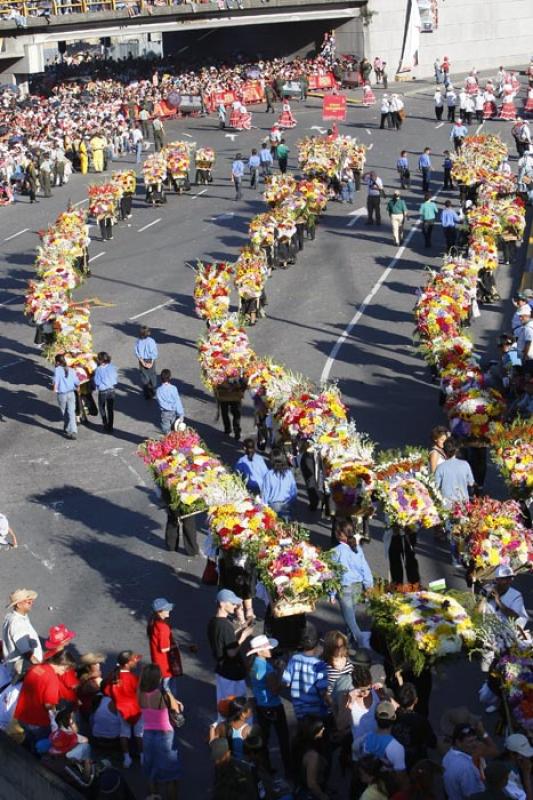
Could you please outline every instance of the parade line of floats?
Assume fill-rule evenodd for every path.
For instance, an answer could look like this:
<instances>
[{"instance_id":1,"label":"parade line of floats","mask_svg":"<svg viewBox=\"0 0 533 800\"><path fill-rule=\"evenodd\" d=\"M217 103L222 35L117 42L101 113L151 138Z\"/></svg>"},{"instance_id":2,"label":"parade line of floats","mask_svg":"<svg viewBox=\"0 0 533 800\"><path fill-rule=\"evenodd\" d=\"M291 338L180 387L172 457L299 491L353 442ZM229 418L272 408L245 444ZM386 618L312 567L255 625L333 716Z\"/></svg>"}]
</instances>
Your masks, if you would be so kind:
<instances>
[{"instance_id":1,"label":"parade line of floats","mask_svg":"<svg viewBox=\"0 0 533 800\"><path fill-rule=\"evenodd\" d=\"M215 396L250 390L256 406L273 417L279 437L294 444L302 440L311 445L323 469L326 487L338 515L362 517L381 509L389 526L404 530L436 528L448 520L464 563L474 580L487 580L500 563L525 572L533 564L533 539L518 501L526 501L533 491L533 429L528 421L504 422L505 397L486 384L470 339L465 335L480 270L495 270L498 266L497 237L505 233L522 238L526 211L516 196L516 181L497 172L507 150L497 136L468 137L453 169L456 182L467 188L477 187L476 205L468 212L469 242L468 258L447 258L440 272L431 272L415 307L417 345L429 365L440 378L451 429L459 438L488 447L514 499L503 501L480 497L447 513L429 471L427 452L420 449L377 453L369 438L357 430L335 384L319 386L252 350L244 326L251 314L230 314L230 295L233 281L242 305L251 299L258 305L273 266L290 264L301 240L299 226L311 234L330 197L329 183L342 161L363 172L366 148L349 137L308 138L298 143L301 179L276 174L266 181L265 198L270 208L250 221L250 240L234 263L198 264L194 296L197 314L207 322L207 332L198 345L202 380ZM308 531L282 520L258 499L249 495L240 478L228 471L192 428L185 427L158 440L147 440L138 450L156 483L169 493L172 506L180 516L205 511L212 540L222 552L238 552L253 564L272 601L273 614L280 617L312 611L318 602L337 588L340 574L328 555L310 543ZM367 597L374 629L386 636L392 656L418 673L438 659L504 635L509 647L496 668L516 725L533 733L533 652L511 623L488 624L473 593L438 593L382 584ZM87 277L88 228L86 211L69 209L42 235L36 261L37 279L29 282L25 312L45 335L44 357L52 363L56 354L63 352L88 392L95 365L89 309L98 299L74 302L71 294ZM136 192L134 171L114 173L109 183L89 187L89 214L100 220L119 217L124 200ZM145 185L155 187L170 176L179 183L186 179L190 163L191 143L176 142L148 159L144 169ZM206 170L214 160L214 152L207 149Z\"/></svg>"}]
</instances>

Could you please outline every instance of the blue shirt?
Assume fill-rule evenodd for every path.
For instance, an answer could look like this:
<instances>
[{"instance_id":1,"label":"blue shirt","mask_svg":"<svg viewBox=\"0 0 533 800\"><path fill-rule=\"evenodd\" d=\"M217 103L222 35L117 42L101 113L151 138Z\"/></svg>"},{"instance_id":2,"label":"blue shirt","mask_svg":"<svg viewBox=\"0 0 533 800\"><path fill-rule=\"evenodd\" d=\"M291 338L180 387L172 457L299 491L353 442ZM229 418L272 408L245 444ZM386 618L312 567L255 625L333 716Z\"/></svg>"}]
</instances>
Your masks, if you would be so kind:
<instances>
[{"instance_id":1,"label":"blue shirt","mask_svg":"<svg viewBox=\"0 0 533 800\"><path fill-rule=\"evenodd\" d=\"M258 706L265 707L281 706L281 700L279 696L271 692L267 685L267 676L276 673L268 659L256 655L249 672L250 676L252 691L255 699Z\"/></svg>"},{"instance_id":2,"label":"blue shirt","mask_svg":"<svg viewBox=\"0 0 533 800\"><path fill-rule=\"evenodd\" d=\"M179 393L176 387L168 382L160 385L156 391L156 398L161 410L175 412L179 416L184 416L184 410Z\"/></svg>"},{"instance_id":3,"label":"blue shirt","mask_svg":"<svg viewBox=\"0 0 533 800\"><path fill-rule=\"evenodd\" d=\"M94 379L93 377L95 388L99 391L106 391L114 388L118 380L116 369L112 363L109 363L98 366L94 374Z\"/></svg>"},{"instance_id":4,"label":"blue shirt","mask_svg":"<svg viewBox=\"0 0 533 800\"><path fill-rule=\"evenodd\" d=\"M368 564L361 548L354 552L350 546L344 542L340 542L336 547L331 550L331 555L333 560L343 567L342 586L348 586L357 583L362 583L364 589L373 588L373 577Z\"/></svg>"},{"instance_id":5,"label":"blue shirt","mask_svg":"<svg viewBox=\"0 0 533 800\"><path fill-rule=\"evenodd\" d=\"M400 170L405 170L409 168L409 163L407 157L400 157L397 161L397 169Z\"/></svg>"},{"instance_id":6,"label":"blue shirt","mask_svg":"<svg viewBox=\"0 0 533 800\"><path fill-rule=\"evenodd\" d=\"M444 208L441 213L441 223L442 227L454 227L460 220L458 215L453 209L449 208Z\"/></svg>"},{"instance_id":7,"label":"blue shirt","mask_svg":"<svg viewBox=\"0 0 533 800\"><path fill-rule=\"evenodd\" d=\"M430 158L428 154L423 153L419 158L418 165L420 169L426 168L430 169L431 167L431 162Z\"/></svg>"},{"instance_id":8,"label":"blue shirt","mask_svg":"<svg viewBox=\"0 0 533 800\"><path fill-rule=\"evenodd\" d=\"M327 708L321 696L325 693L328 685L327 676L327 664L314 656L309 656L302 653L296 653L289 661L283 673L282 680L283 684L289 687L295 715L298 719L308 715L316 715L322 717L327 716Z\"/></svg>"},{"instance_id":9,"label":"blue shirt","mask_svg":"<svg viewBox=\"0 0 533 800\"><path fill-rule=\"evenodd\" d=\"M273 163L273 159L269 149L264 148L260 152L260 159L261 163L268 163L272 164Z\"/></svg>"},{"instance_id":10,"label":"blue shirt","mask_svg":"<svg viewBox=\"0 0 533 800\"><path fill-rule=\"evenodd\" d=\"M268 468L264 458L255 452L251 460L246 454L238 460L235 466L235 470L243 476L247 488L251 493L260 494L263 481L268 472Z\"/></svg>"},{"instance_id":11,"label":"blue shirt","mask_svg":"<svg viewBox=\"0 0 533 800\"><path fill-rule=\"evenodd\" d=\"M269 505L272 503L278 503L287 504L293 501L297 495L297 486L292 470L288 469L283 473L275 472L272 470L268 470L261 485L261 495L263 502Z\"/></svg>"},{"instance_id":12,"label":"blue shirt","mask_svg":"<svg viewBox=\"0 0 533 800\"><path fill-rule=\"evenodd\" d=\"M454 457L446 460L438 465L435 471L435 480L437 487L443 496L447 506L451 506L455 502L465 502L469 500L468 487L474 485L474 478L470 465L466 461Z\"/></svg>"},{"instance_id":13,"label":"blue shirt","mask_svg":"<svg viewBox=\"0 0 533 800\"><path fill-rule=\"evenodd\" d=\"M235 160L232 165L232 176L238 178L242 178L244 174L244 163L240 160Z\"/></svg>"},{"instance_id":14,"label":"blue shirt","mask_svg":"<svg viewBox=\"0 0 533 800\"><path fill-rule=\"evenodd\" d=\"M75 390L79 385L79 380L75 371L71 368L67 367L67 375L65 375L65 368L61 366L57 366L54 370L54 381L55 391L58 393L66 393Z\"/></svg>"},{"instance_id":15,"label":"blue shirt","mask_svg":"<svg viewBox=\"0 0 533 800\"><path fill-rule=\"evenodd\" d=\"M147 361L155 361L158 356L158 351L156 343L154 339L150 337L140 338L136 341L135 349L135 354L140 360Z\"/></svg>"},{"instance_id":16,"label":"blue shirt","mask_svg":"<svg viewBox=\"0 0 533 800\"><path fill-rule=\"evenodd\" d=\"M260 166L260 159L258 155L251 155L249 159L248 166L250 170L257 168Z\"/></svg>"},{"instance_id":17,"label":"blue shirt","mask_svg":"<svg viewBox=\"0 0 533 800\"><path fill-rule=\"evenodd\" d=\"M464 138L468 133L468 129L463 125L461 126L453 126L450 135L450 139L459 138Z\"/></svg>"},{"instance_id":18,"label":"blue shirt","mask_svg":"<svg viewBox=\"0 0 533 800\"><path fill-rule=\"evenodd\" d=\"M474 794L483 792L485 787L478 769L475 765L471 756L461 751L456 750L452 747L445 755L442 762L444 770L443 780L448 800L464 800Z\"/></svg>"}]
</instances>

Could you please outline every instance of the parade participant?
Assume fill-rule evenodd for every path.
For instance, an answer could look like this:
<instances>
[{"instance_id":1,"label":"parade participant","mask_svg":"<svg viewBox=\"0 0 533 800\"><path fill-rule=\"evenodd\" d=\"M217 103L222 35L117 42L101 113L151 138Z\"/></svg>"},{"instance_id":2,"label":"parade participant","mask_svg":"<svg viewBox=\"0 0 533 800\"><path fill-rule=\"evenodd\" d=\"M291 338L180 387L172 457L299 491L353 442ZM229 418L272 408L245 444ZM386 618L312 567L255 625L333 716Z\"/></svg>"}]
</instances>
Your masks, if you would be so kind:
<instances>
[{"instance_id":1,"label":"parade participant","mask_svg":"<svg viewBox=\"0 0 533 800\"><path fill-rule=\"evenodd\" d=\"M376 78L376 83L380 85L382 78L382 59L378 57L374 57L373 67Z\"/></svg>"},{"instance_id":2,"label":"parade participant","mask_svg":"<svg viewBox=\"0 0 533 800\"><path fill-rule=\"evenodd\" d=\"M250 188L259 190L259 168L261 163L261 159L257 153L257 149L253 147L250 157L248 161L248 168L250 172Z\"/></svg>"},{"instance_id":3,"label":"parade participant","mask_svg":"<svg viewBox=\"0 0 533 800\"><path fill-rule=\"evenodd\" d=\"M462 221L461 215L452 209L450 200L445 200L445 207L442 211L441 216L441 224L444 236L446 253L450 253L456 242L456 237L457 233L456 228L457 224Z\"/></svg>"},{"instance_id":4,"label":"parade participant","mask_svg":"<svg viewBox=\"0 0 533 800\"><path fill-rule=\"evenodd\" d=\"M401 198L399 190L394 190L393 197L387 202L387 211L390 217L394 244L399 247L402 243L404 236L404 228L407 217L407 207L403 198Z\"/></svg>"},{"instance_id":5,"label":"parade participant","mask_svg":"<svg viewBox=\"0 0 533 800\"><path fill-rule=\"evenodd\" d=\"M443 74L440 60L437 56L434 63L434 71L436 85L442 83L443 78Z\"/></svg>"},{"instance_id":6,"label":"parade participant","mask_svg":"<svg viewBox=\"0 0 533 800\"><path fill-rule=\"evenodd\" d=\"M76 371L67 366L66 358L62 353L55 356L55 364L53 384L53 390L56 394L58 403L64 420L64 431L67 438L73 440L77 439L76 402L76 396L78 393L80 384Z\"/></svg>"},{"instance_id":7,"label":"parade participant","mask_svg":"<svg viewBox=\"0 0 533 800\"><path fill-rule=\"evenodd\" d=\"M104 149L106 144L105 140L101 134L96 134L90 141L90 145L94 172L99 173L104 171Z\"/></svg>"},{"instance_id":8,"label":"parade participant","mask_svg":"<svg viewBox=\"0 0 533 800\"><path fill-rule=\"evenodd\" d=\"M282 112L276 124L281 128L286 129L294 128L297 124L297 122L293 115L291 111L290 103L286 100L284 100L282 108Z\"/></svg>"},{"instance_id":9,"label":"parade participant","mask_svg":"<svg viewBox=\"0 0 533 800\"><path fill-rule=\"evenodd\" d=\"M491 586L488 604L492 611L504 620L508 619L514 621L525 639L525 630L529 621L529 616L524 603L523 594L512 586L515 575L512 569L505 565L499 565L494 573L495 582Z\"/></svg>"},{"instance_id":10,"label":"parade participant","mask_svg":"<svg viewBox=\"0 0 533 800\"><path fill-rule=\"evenodd\" d=\"M367 187L367 216L366 225L373 225L375 215L376 225L381 225L381 198L384 193L382 180L377 176L376 172L372 171L363 175L362 180Z\"/></svg>"},{"instance_id":11,"label":"parade participant","mask_svg":"<svg viewBox=\"0 0 533 800\"><path fill-rule=\"evenodd\" d=\"M533 86L529 86L527 94L527 101L524 107L523 112L529 114L533 114Z\"/></svg>"},{"instance_id":12,"label":"parade participant","mask_svg":"<svg viewBox=\"0 0 533 800\"><path fill-rule=\"evenodd\" d=\"M244 164L242 160L242 155L238 152L232 164L231 174L236 193L235 200L240 200L242 197L242 181L244 174Z\"/></svg>"},{"instance_id":13,"label":"parade participant","mask_svg":"<svg viewBox=\"0 0 533 800\"><path fill-rule=\"evenodd\" d=\"M306 488L308 498L309 508L311 512L315 511L318 507L320 500L320 493L319 489L323 487L323 478L322 471L311 441L307 440L300 440L298 447L299 451L298 458L298 462Z\"/></svg>"},{"instance_id":14,"label":"parade participant","mask_svg":"<svg viewBox=\"0 0 533 800\"><path fill-rule=\"evenodd\" d=\"M472 125L473 116L475 112L476 107L474 98L468 95L465 100L464 119L467 125Z\"/></svg>"},{"instance_id":15,"label":"parade participant","mask_svg":"<svg viewBox=\"0 0 533 800\"><path fill-rule=\"evenodd\" d=\"M384 94L381 99L380 112L381 116L380 125L380 129L384 129L386 121L388 129L392 127L391 112L390 100L387 94Z\"/></svg>"},{"instance_id":16,"label":"parade participant","mask_svg":"<svg viewBox=\"0 0 533 800\"><path fill-rule=\"evenodd\" d=\"M89 138L88 136L84 136L80 143L79 147L80 169L81 174L83 175L87 174L88 170L89 158L88 154L89 152L88 146Z\"/></svg>"},{"instance_id":17,"label":"parade participant","mask_svg":"<svg viewBox=\"0 0 533 800\"><path fill-rule=\"evenodd\" d=\"M164 145L164 136L165 132L162 120L159 117L155 117L152 122L152 126L155 152L158 153L163 149Z\"/></svg>"},{"instance_id":18,"label":"parade participant","mask_svg":"<svg viewBox=\"0 0 533 800\"><path fill-rule=\"evenodd\" d=\"M468 501L471 491L475 485L474 478L471 468L467 461L456 458L459 450L459 442L451 435L443 444L442 448L446 456L446 460L437 466L434 474L437 487L441 493L446 507L451 508L456 503L464 503Z\"/></svg>"},{"instance_id":19,"label":"parade participant","mask_svg":"<svg viewBox=\"0 0 533 800\"><path fill-rule=\"evenodd\" d=\"M424 238L425 247L430 249L432 242L432 236L433 228L439 213L438 207L431 197L430 193L426 192L424 196L424 203L421 204L419 212L422 223L422 230Z\"/></svg>"},{"instance_id":20,"label":"parade participant","mask_svg":"<svg viewBox=\"0 0 533 800\"><path fill-rule=\"evenodd\" d=\"M98 405L105 431L112 433L114 424L114 411L115 389L118 379L117 370L111 362L111 357L104 351L97 353L97 368L93 376L93 380L95 388L98 392Z\"/></svg>"},{"instance_id":21,"label":"parade participant","mask_svg":"<svg viewBox=\"0 0 533 800\"><path fill-rule=\"evenodd\" d=\"M156 598L152 604L152 612L147 627L147 635L149 643L151 662L159 667L162 678L167 686L171 683L170 679L181 676L183 672L179 649L174 639L169 619L171 611L174 609L174 605L164 598Z\"/></svg>"},{"instance_id":22,"label":"parade participant","mask_svg":"<svg viewBox=\"0 0 533 800\"><path fill-rule=\"evenodd\" d=\"M511 133L515 141L518 158L522 157L529 149L532 143L530 127L528 122L519 117L518 117L515 124L511 129Z\"/></svg>"},{"instance_id":23,"label":"parade participant","mask_svg":"<svg viewBox=\"0 0 533 800\"><path fill-rule=\"evenodd\" d=\"M483 119L490 119L495 117L497 113L496 98L493 91L492 86L490 89L487 85L483 94Z\"/></svg>"},{"instance_id":24,"label":"parade participant","mask_svg":"<svg viewBox=\"0 0 533 800\"><path fill-rule=\"evenodd\" d=\"M442 463L446 461L446 454L444 450L444 444L451 434L445 426L440 425L434 427L431 432L432 447L429 453L429 467L432 474L434 474L437 467Z\"/></svg>"},{"instance_id":25,"label":"parade participant","mask_svg":"<svg viewBox=\"0 0 533 800\"><path fill-rule=\"evenodd\" d=\"M270 150L272 158L276 157L277 148L281 141L282 135L276 122L272 127L269 134Z\"/></svg>"},{"instance_id":26,"label":"parade participant","mask_svg":"<svg viewBox=\"0 0 533 800\"><path fill-rule=\"evenodd\" d=\"M435 114L437 121L441 122L443 113L444 105L444 99L442 95L442 90L438 87L437 87L434 94L434 102Z\"/></svg>"},{"instance_id":27,"label":"parade participant","mask_svg":"<svg viewBox=\"0 0 533 800\"><path fill-rule=\"evenodd\" d=\"M362 89L363 92L362 105L367 107L376 103L376 98L371 87L370 83L364 83Z\"/></svg>"},{"instance_id":28,"label":"parade participant","mask_svg":"<svg viewBox=\"0 0 533 800\"><path fill-rule=\"evenodd\" d=\"M223 103L220 103L218 106L217 111L219 123L219 128L223 130L226 126L227 119L226 114L226 109Z\"/></svg>"},{"instance_id":29,"label":"parade participant","mask_svg":"<svg viewBox=\"0 0 533 800\"><path fill-rule=\"evenodd\" d=\"M363 646L364 642L356 618L357 605L362 600L363 592L373 587L373 577L361 547L356 545L351 547L348 543L351 533L353 536L353 527L351 521L345 521L336 526L335 536L339 544L330 551L333 561L341 566L343 570L341 581L341 589L337 599L339 603L344 621L351 634L354 647Z\"/></svg>"},{"instance_id":30,"label":"parade participant","mask_svg":"<svg viewBox=\"0 0 533 800\"><path fill-rule=\"evenodd\" d=\"M457 96L451 83L447 88L445 97L446 101L447 109L447 120L453 123L455 119Z\"/></svg>"},{"instance_id":31,"label":"parade participant","mask_svg":"<svg viewBox=\"0 0 533 800\"><path fill-rule=\"evenodd\" d=\"M270 175L273 165L273 158L269 147L267 142L263 142L259 155L261 168L261 175L265 177Z\"/></svg>"},{"instance_id":32,"label":"parade participant","mask_svg":"<svg viewBox=\"0 0 533 800\"><path fill-rule=\"evenodd\" d=\"M459 112L460 122L464 122L466 118L466 105L467 95L465 90L461 89L459 93Z\"/></svg>"},{"instance_id":33,"label":"parade participant","mask_svg":"<svg viewBox=\"0 0 533 800\"><path fill-rule=\"evenodd\" d=\"M436 748L437 744L437 738L428 718L415 710L419 698L415 687L412 683L406 682L396 692L398 707L396 711L396 721L393 726L392 731L393 736L404 746L406 766L409 772L417 762L428 758L428 750Z\"/></svg>"},{"instance_id":34,"label":"parade participant","mask_svg":"<svg viewBox=\"0 0 533 800\"><path fill-rule=\"evenodd\" d=\"M291 517L291 508L297 497L297 485L292 471L282 450L274 448L271 455L271 467L264 477L261 486L261 499L268 505L280 516L288 522Z\"/></svg>"},{"instance_id":35,"label":"parade participant","mask_svg":"<svg viewBox=\"0 0 533 800\"><path fill-rule=\"evenodd\" d=\"M149 133L148 122L150 118L149 111L143 106L140 110L138 116L141 128L142 133L144 138L147 139L149 138Z\"/></svg>"},{"instance_id":36,"label":"parade participant","mask_svg":"<svg viewBox=\"0 0 533 800\"><path fill-rule=\"evenodd\" d=\"M44 197L47 198L52 197L51 186L51 175L52 165L48 154L45 154L44 159L41 161L39 169L39 178Z\"/></svg>"},{"instance_id":37,"label":"parade participant","mask_svg":"<svg viewBox=\"0 0 533 800\"><path fill-rule=\"evenodd\" d=\"M2 647L3 665L11 676L22 676L30 666L40 663L43 658L42 646L38 635L29 618L29 614L38 595L35 591L27 589L18 589L10 594L8 606L9 610L4 618L2 628Z\"/></svg>"},{"instance_id":38,"label":"parade participant","mask_svg":"<svg viewBox=\"0 0 533 800\"><path fill-rule=\"evenodd\" d=\"M217 703L228 697L247 697L246 671L240 648L244 640L250 635L254 622L251 618L240 628L235 629L229 618L239 607L242 611L243 600L233 592L227 589L221 589L217 595L217 611L208 624L207 635L209 643L215 662L216 699Z\"/></svg>"},{"instance_id":39,"label":"parade participant","mask_svg":"<svg viewBox=\"0 0 533 800\"><path fill-rule=\"evenodd\" d=\"M30 156L26 169L25 176L25 184L27 188L30 199L31 204L38 202L36 199L37 183L37 173L34 161Z\"/></svg>"},{"instance_id":40,"label":"parade participant","mask_svg":"<svg viewBox=\"0 0 533 800\"><path fill-rule=\"evenodd\" d=\"M235 471L242 475L246 487L252 495L260 495L263 481L268 472L268 468L264 458L256 452L255 441L249 437L243 441L244 455L239 458L235 465Z\"/></svg>"},{"instance_id":41,"label":"parade participant","mask_svg":"<svg viewBox=\"0 0 533 800\"><path fill-rule=\"evenodd\" d=\"M430 147L426 147L418 160L418 168L422 175L422 191L425 193L430 191L430 182L432 165L430 155L431 151Z\"/></svg>"},{"instance_id":42,"label":"parade participant","mask_svg":"<svg viewBox=\"0 0 533 800\"><path fill-rule=\"evenodd\" d=\"M183 421L184 413L183 405L177 388L170 382L172 377L170 369L163 369L160 375L161 384L156 390L155 395L160 411L161 417L160 426L164 435L168 434L174 427L177 421Z\"/></svg>"},{"instance_id":43,"label":"parade participant","mask_svg":"<svg viewBox=\"0 0 533 800\"><path fill-rule=\"evenodd\" d=\"M459 153L461 150L465 136L468 136L468 128L461 122L458 119L453 125L450 135L450 139L452 140L454 148L456 153Z\"/></svg>"},{"instance_id":44,"label":"parade participant","mask_svg":"<svg viewBox=\"0 0 533 800\"><path fill-rule=\"evenodd\" d=\"M115 667L110 677L105 681L104 694L112 699L120 718L120 742L123 755L123 768L129 768L132 763L130 751L130 741L133 735L136 741L137 752L142 755L142 743L143 723L138 698L139 678L134 672L141 659L140 655L136 654L131 650L126 650L119 653Z\"/></svg>"},{"instance_id":45,"label":"parade participant","mask_svg":"<svg viewBox=\"0 0 533 800\"><path fill-rule=\"evenodd\" d=\"M448 189L452 190L454 189L451 173L453 165L453 161L448 150L444 150L443 154L444 158L443 163L443 179L444 177L443 188L444 190Z\"/></svg>"},{"instance_id":46,"label":"parade participant","mask_svg":"<svg viewBox=\"0 0 533 800\"><path fill-rule=\"evenodd\" d=\"M264 90L265 98L267 106L265 110L265 114L266 113L270 112L275 113L275 105L274 107L275 95L274 90L269 82L266 82Z\"/></svg>"},{"instance_id":47,"label":"parade participant","mask_svg":"<svg viewBox=\"0 0 533 800\"><path fill-rule=\"evenodd\" d=\"M477 123L482 123L484 118L484 104L485 104L483 92L479 89L474 97L474 109Z\"/></svg>"},{"instance_id":48,"label":"parade participant","mask_svg":"<svg viewBox=\"0 0 533 800\"><path fill-rule=\"evenodd\" d=\"M511 85L506 83L503 88L503 101L498 116L500 119L511 120L515 120L517 115L516 108L514 101L516 94L515 90L513 89Z\"/></svg>"},{"instance_id":49,"label":"parade participant","mask_svg":"<svg viewBox=\"0 0 533 800\"><path fill-rule=\"evenodd\" d=\"M405 116L405 106L403 100L396 94L392 94L390 104L390 114L393 122L393 126L396 130L400 130Z\"/></svg>"},{"instance_id":50,"label":"parade participant","mask_svg":"<svg viewBox=\"0 0 533 800\"><path fill-rule=\"evenodd\" d=\"M281 138L279 143L276 149L276 156L278 161L278 165L281 173L284 174L287 172L288 160L289 149L286 144L284 138Z\"/></svg>"},{"instance_id":51,"label":"parade participant","mask_svg":"<svg viewBox=\"0 0 533 800\"><path fill-rule=\"evenodd\" d=\"M470 95L476 95L478 90L478 81L476 71L472 70L467 76L465 80L465 86L466 92Z\"/></svg>"},{"instance_id":52,"label":"parade participant","mask_svg":"<svg viewBox=\"0 0 533 800\"><path fill-rule=\"evenodd\" d=\"M140 327L139 336L135 346L135 354L138 358L140 375L143 388L144 397L148 400L153 398L155 394L157 385L156 368L156 361L158 357L158 351L156 341L152 338L150 329L144 325Z\"/></svg>"}]
</instances>

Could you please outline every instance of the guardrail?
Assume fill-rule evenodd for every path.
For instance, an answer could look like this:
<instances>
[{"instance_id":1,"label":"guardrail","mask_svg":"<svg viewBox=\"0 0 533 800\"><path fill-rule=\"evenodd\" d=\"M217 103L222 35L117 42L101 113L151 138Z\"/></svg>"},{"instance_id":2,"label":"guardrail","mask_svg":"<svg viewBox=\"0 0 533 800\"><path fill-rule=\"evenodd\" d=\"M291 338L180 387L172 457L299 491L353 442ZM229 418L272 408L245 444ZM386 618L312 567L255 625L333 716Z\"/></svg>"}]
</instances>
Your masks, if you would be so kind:
<instances>
[{"instance_id":1,"label":"guardrail","mask_svg":"<svg viewBox=\"0 0 533 800\"><path fill-rule=\"evenodd\" d=\"M38 16L63 16L73 13L87 13L93 11L120 11L135 8L148 13L152 8L163 7L170 7L184 4L185 0L153 0L149 3L144 0L0 0L0 19L17 15L24 18ZM197 5L209 5L212 0L194 0ZM218 0L213 4L222 9L226 7L224 0Z\"/></svg>"}]
</instances>

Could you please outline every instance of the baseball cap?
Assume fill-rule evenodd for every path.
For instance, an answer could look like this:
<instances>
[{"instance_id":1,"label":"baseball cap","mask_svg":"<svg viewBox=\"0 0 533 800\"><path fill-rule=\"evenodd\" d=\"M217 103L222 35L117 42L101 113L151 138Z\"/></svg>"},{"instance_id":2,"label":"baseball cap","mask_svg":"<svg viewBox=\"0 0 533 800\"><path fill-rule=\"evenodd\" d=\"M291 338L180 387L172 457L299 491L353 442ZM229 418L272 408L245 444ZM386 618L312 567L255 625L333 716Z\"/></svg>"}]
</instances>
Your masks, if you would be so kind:
<instances>
[{"instance_id":1,"label":"baseball cap","mask_svg":"<svg viewBox=\"0 0 533 800\"><path fill-rule=\"evenodd\" d=\"M235 605L241 605L243 602L243 600L237 596L234 592L228 589L223 589L218 592L217 597L217 603L231 603Z\"/></svg>"},{"instance_id":2,"label":"baseball cap","mask_svg":"<svg viewBox=\"0 0 533 800\"><path fill-rule=\"evenodd\" d=\"M497 579L502 579L507 578L514 577L514 573L511 567L505 565L501 565L495 570L494 577Z\"/></svg>"},{"instance_id":3,"label":"baseball cap","mask_svg":"<svg viewBox=\"0 0 533 800\"><path fill-rule=\"evenodd\" d=\"M167 611L171 611L174 607L174 605L164 598L156 598L152 604L152 608L154 612Z\"/></svg>"},{"instance_id":4,"label":"baseball cap","mask_svg":"<svg viewBox=\"0 0 533 800\"><path fill-rule=\"evenodd\" d=\"M529 758L533 756L533 748L524 734L516 733L508 736L505 740L505 749L523 756Z\"/></svg>"},{"instance_id":5,"label":"baseball cap","mask_svg":"<svg viewBox=\"0 0 533 800\"><path fill-rule=\"evenodd\" d=\"M387 701L383 701L377 705L375 715L377 720L388 720L392 721L396 719L396 709L392 702Z\"/></svg>"},{"instance_id":6,"label":"baseball cap","mask_svg":"<svg viewBox=\"0 0 533 800\"><path fill-rule=\"evenodd\" d=\"M530 304L528 304L521 306L516 312L519 317L526 316L526 317L530 317L532 313Z\"/></svg>"}]
</instances>

